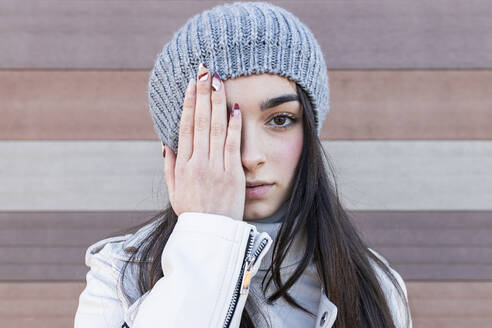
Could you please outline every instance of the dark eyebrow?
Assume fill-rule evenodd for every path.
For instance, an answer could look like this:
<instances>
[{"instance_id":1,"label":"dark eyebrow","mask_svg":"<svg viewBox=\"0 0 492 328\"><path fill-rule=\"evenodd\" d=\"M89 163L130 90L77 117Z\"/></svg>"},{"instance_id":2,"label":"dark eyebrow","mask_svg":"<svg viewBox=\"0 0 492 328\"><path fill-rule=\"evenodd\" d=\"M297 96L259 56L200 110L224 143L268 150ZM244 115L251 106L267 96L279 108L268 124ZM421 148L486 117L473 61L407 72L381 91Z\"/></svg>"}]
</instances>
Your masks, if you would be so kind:
<instances>
[{"instance_id":1,"label":"dark eyebrow","mask_svg":"<svg viewBox=\"0 0 492 328\"><path fill-rule=\"evenodd\" d=\"M284 95L268 99L264 101L260 104L260 108L262 112L266 110L280 105L286 102L295 101L299 101L299 97L295 94L288 94ZM227 105L228 112L230 112L232 108L232 106L229 102Z\"/></svg>"},{"instance_id":2,"label":"dark eyebrow","mask_svg":"<svg viewBox=\"0 0 492 328\"><path fill-rule=\"evenodd\" d=\"M286 102L294 101L298 101L299 99L297 95L295 94L288 94L269 99L261 103L260 107L261 111L264 111L270 108L275 107Z\"/></svg>"}]
</instances>

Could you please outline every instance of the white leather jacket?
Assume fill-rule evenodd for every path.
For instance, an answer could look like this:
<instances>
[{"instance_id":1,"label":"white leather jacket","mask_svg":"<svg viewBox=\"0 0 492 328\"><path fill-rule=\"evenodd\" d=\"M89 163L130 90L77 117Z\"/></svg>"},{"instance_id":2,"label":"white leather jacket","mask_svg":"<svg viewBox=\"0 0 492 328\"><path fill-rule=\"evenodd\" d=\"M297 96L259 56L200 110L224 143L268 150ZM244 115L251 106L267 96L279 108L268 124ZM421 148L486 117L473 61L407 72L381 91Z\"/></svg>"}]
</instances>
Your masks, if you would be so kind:
<instances>
[{"instance_id":1,"label":"white leather jacket","mask_svg":"<svg viewBox=\"0 0 492 328\"><path fill-rule=\"evenodd\" d=\"M119 282L122 267L129 259L130 255L124 250L136 246L154 228L153 224L146 225L134 234L112 237L97 242L89 247L85 255L85 264L91 268L86 277L87 284L80 296L74 323L74 328L111 328L128 327L132 328L221 327L238 328L249 291L249 282L257 272L263 258L272 244L272 238L265 232L258 232L255 226L243 221L238 221L221 215L191 212L181 213L162 254L161 260L164 276L159 279L152 289L141 295L138 290L138 283L132 274L136 274L136 263L129 263L123 283ZM315 328L327 328L332 326L336 318L337 308L325 295L322 289ZM404 319L404 308L397 298L396 290L387 282L382 285L392 307L393 315L400 321ZM403 281L396 271L392 270L396 275L406 294L406 289ZM126 292L130 297L130 302L123 296L123 284ZM376 253L386 263L385 259Z\"/></svg>"}]
</instances>

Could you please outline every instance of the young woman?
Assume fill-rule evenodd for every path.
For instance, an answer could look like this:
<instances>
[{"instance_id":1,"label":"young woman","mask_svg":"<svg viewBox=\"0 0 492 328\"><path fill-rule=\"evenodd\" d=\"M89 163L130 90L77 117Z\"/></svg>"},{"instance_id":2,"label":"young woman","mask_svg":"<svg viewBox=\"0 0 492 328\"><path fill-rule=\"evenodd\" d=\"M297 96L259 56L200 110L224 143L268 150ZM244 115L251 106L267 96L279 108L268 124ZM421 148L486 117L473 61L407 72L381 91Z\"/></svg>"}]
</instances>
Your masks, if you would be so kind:
<instances>
[{"instance_id":1,"label":"young woman","mask_svg":"<svg viewBox=\"0 0 492 328\"><path fill-rule=\"evenodd\" d=\"M163 48L157 59L149 80L149 105L155 130L162 143L165 176L170 204L145 223L130 230L128 234L107 238L90 246L86 252L87 285L80 297L74 327L232 327L412 327L405 285L401 277L382 256L367 247L352 224L349 216L340 203L334 177L327 174L329 166L319 138L322 123L329 109L327 71L321 49L308 27L284 9L265 2L239 2L217 6L192 17Z\"/></svg>"}]
</instances>

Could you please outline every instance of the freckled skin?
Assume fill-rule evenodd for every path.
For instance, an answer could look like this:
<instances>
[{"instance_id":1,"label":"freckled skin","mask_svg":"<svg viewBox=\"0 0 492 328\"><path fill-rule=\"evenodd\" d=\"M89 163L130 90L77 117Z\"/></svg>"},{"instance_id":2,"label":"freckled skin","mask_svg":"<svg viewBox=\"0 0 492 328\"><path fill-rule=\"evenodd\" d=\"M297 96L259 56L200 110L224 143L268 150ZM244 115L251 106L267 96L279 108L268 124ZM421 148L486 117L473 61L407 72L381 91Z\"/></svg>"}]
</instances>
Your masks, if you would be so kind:
<instances>
[{"instance_id":1,"label":"freckled skin","mask_svg":"<svg viewBox=\"0 0 492 328\"><path fill-rule=\"evenodd\" d=\"M289 101L262 112L259 105L265 100L287 94L297 94L295 82L279 75L264 73L230 79L224 81L227 104L239 103L242 119L241 158L246 181L261 180L276 184L266 195L259 199L246 200L243 220L249 220L260 219L274 214L281 205L290 197L294 181L294 175L302 150L303 143L302 108L299 101ZM274 117L284 113L289 113L295 116L296 122L286 117L274 119ZM285 129L279 128L283 126L289 126Z\"/></svg>"}]
</instances>

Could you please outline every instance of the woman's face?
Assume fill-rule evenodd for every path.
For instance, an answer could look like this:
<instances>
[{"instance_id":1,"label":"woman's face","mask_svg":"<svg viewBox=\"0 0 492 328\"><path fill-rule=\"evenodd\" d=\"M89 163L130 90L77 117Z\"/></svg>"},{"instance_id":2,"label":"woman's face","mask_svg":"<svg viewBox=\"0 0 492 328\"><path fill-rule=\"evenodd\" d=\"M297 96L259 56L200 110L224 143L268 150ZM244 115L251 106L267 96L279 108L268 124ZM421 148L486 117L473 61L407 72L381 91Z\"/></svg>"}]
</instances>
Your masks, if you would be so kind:
<instances>
[{"instance_id":1,"label":"woman's face","mask_svg":"<svg viewBox=\"0 0 492 328\"><path fill-rule=\"evenodd\" d=\"M266 217L272 215L290 196L292 190L295 170L302 151L303 139L302 108L297 96L296 83L278 75L265 73L224 80L228 111L230 112L234 102L238 103L242 116L241 158L247 185L259 181L265 182L273 185L265 193L261 194L261 188L247 188L243 220L252 220Z\"/></svg>"}]
</instances>

